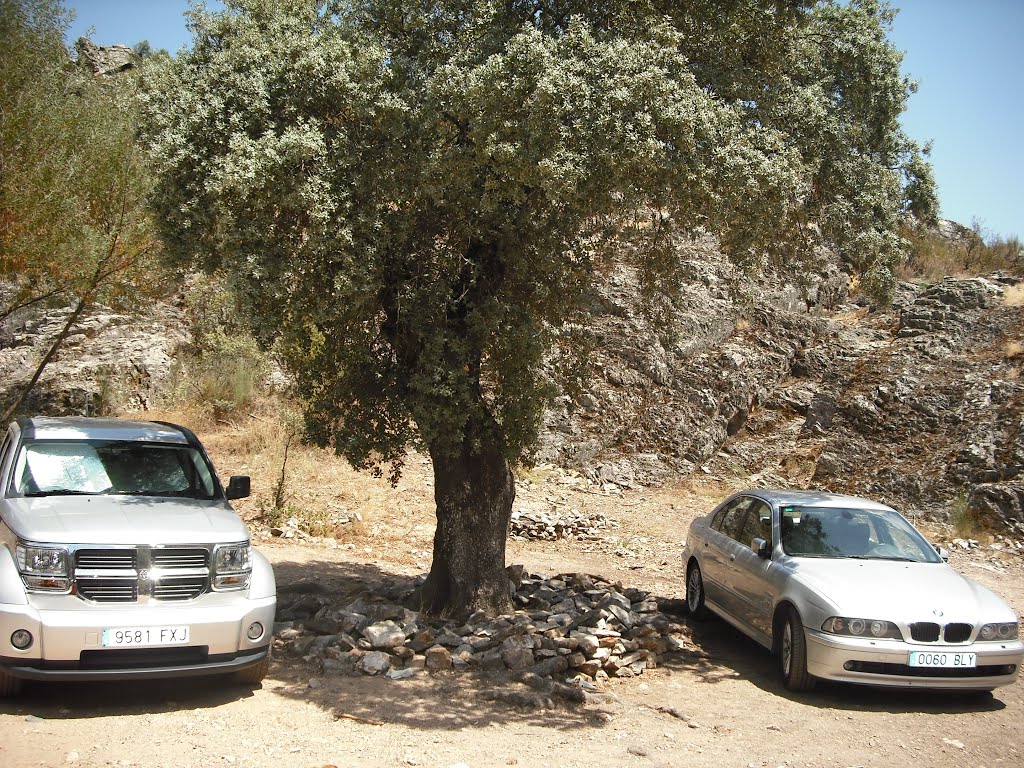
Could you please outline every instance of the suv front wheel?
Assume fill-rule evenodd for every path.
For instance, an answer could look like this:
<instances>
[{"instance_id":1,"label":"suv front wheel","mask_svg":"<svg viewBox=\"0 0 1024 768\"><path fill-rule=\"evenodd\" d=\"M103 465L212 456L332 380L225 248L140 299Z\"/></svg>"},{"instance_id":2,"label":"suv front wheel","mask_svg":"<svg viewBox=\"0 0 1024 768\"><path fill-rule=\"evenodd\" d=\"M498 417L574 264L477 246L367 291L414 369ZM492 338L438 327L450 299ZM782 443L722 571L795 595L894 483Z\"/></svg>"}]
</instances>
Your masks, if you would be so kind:
<instances>
[{"instance_id":1,"label":"suv front wheel","mask_svg":"<svg viewBox=\"0 0 1024 768\"><path fill-rule=\"evenodd\" d=\"M23 680L12 675L1 669L0 670L0 697L13 696L17 695L21 691L23 684Z\"/></svg>"}]
</instances>

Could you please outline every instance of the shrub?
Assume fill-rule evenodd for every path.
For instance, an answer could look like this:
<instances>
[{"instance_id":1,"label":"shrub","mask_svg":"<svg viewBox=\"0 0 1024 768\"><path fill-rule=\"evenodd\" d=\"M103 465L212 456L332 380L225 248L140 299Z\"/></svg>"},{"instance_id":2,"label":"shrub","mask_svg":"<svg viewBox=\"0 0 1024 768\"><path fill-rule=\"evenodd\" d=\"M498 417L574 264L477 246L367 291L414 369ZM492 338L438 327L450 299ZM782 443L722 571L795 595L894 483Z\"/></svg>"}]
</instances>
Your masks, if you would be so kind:
<instances>
[{"instance_id":1,"label":"shrub","mask_svg":"<svg viewBox=\"0 0 1024 768\"><path fill-rule=\"evenodd\" d=\"M947 275L979 275L1002 271L1024 276L1024 245L1015 237L1005 239L987 234L980 223L975 220L970 229L953 225L946 232L913 224L905 225L902 234L909 244L909 256L897 273L901 279L921 279L936 281Z\"/></svg>"}]
</instances>

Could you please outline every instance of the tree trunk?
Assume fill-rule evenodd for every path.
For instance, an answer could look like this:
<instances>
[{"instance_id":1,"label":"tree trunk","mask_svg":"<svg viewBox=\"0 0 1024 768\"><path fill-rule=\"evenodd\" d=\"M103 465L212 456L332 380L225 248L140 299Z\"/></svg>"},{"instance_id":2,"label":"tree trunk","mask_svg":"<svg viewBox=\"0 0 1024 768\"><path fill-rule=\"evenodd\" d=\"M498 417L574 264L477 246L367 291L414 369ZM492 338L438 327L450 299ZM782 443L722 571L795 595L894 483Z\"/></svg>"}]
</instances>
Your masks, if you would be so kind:
<instances>
[{"instance_id":1,"label":"tree trunk","mask_svg":"<svg viewBox=\"0 0 1024 768\"><path fill-rule=\"evenodd\" d=\"M467 428L461 445L455 453L430 446L430 452L434 470L437 525L434 540L432 568L419 594L421 609L431 615L462 618L480 609L493 616L513 611L511 583L505 569L505 549L515 490L513 474L497 440L497 425L470 424Z\"/></svg>"}]
</instances>

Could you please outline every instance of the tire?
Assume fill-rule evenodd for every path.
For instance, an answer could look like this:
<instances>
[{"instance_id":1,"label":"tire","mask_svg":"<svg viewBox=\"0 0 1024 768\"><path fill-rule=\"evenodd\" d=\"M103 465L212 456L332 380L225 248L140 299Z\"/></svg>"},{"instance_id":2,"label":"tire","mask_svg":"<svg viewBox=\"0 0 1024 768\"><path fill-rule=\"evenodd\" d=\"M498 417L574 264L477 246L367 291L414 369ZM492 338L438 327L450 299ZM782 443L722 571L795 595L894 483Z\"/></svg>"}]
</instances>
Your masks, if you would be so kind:
<instances>
[{"instance_id":1,"label":"tire","mask_svg":"<svg viewBox=\"0 0 1024 768\"><path fill-rule=\"evenodd\" d=\"M693 562L687 572L686 589L686 604L690 616L697 620L705 618L707 614L705 603L705 595L700 567L697 563Z\"/></svg>"},{"instance_id":2,"label":"tire","mask_svg":"<svg viewBox=\"0 0 1024 768\"><path fill-rule=\"evenodd\" d=\"M269 672L271 657L269 650L267 656L257 664L234 673L234 681L240 684L254 687L260 685Z\"/></svg>"},{"instance_id":3,"label":"tire","mask_svg":"<svg viewBox=\"0 0 1024 768\"><path fill-rule=\"evenodd\" d=\"M807 662L806 639L802 622L795 608L789 607L783 619L782 634L779 644L780 669L784 685L789 691L802 692L813 690L817 680L807 672Z\"/></svg>"},{"instance_id":4,"label":"tire","mask_svg":"<svg viewBox=\"0 0 1024 768\"><path fill-rule=\"evenodd\" d=\"M0 697L12 697L18 694L22 689L24 681L20 678L15 677L3 670L0 670Z\"/></svg>"}]
</instances>

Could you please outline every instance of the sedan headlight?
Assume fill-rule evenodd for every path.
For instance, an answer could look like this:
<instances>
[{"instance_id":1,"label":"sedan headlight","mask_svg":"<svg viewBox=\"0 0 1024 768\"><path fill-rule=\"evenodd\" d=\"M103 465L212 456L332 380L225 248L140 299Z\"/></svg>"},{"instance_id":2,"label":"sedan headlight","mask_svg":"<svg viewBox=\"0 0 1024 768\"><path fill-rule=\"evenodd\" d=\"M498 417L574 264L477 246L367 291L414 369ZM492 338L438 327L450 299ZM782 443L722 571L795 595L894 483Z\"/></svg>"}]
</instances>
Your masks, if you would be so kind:
<instances>
[{"instance_id":1,"label":"sedan headlight","mask_svg":"<svg viewBox=\"0 0 1024 768\"><path fill-rule=\"evenodd\" d=\"M244 589L248 587L251 575L252 565L251 546L247 543L224 545L217 547L214 554L214 570L213 589L223 591Z\"/></svg>"},{"instance_id":2,"label":"sedan headlight","mask_svg":"<svg viewBox=\"0 0 1024 768\"><path fill-rule=\"evenodd\" d=\"M828 633L855 637L886 638L903 640L902 634L898 627L893 623L885 620L843 617L831 617L822 624L822 630Z\"/></svg>"},{"instance_id":3,"label":"sedan headlight","mask_svg":"<svg viewBox=\"0 0 1024 768\"><path fill-rule=\"evenodd\" d=\"M70 587L69 570L69 554L66 548L25 543L19 543L16 547L16 558L19 570L26 587L33 591L58 592L68 592Z\"/></svg>"},{"instance_id":4,"label":"sedan headlight","mask_svg":"<svg viewBox=\"0 0 1024 768\"><path fill-rule=\"evenodd\" d=\"M991 623L983 625L979 631L978 640L985 641L1000 641L1015 640L1018 638L1019 630L1017 621L1010 623Z\"/></svg>"}]
</instances>

